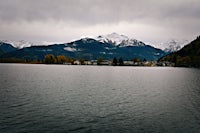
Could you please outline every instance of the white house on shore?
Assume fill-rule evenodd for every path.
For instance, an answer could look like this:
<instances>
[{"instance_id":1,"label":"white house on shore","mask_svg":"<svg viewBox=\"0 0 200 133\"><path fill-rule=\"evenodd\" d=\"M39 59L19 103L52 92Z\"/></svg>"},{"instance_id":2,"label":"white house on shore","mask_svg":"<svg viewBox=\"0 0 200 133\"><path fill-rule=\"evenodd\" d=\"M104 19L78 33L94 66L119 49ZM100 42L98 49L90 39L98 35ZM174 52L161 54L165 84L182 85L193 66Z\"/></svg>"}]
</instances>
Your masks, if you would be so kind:
<instances>
[{"instance_id":1,"label":"white house on shore","mask_svg":"<svg viewBox=\"0 0 200 133\"><path fill-rule=\"evenodd\" d=\"M76 60L72 63L75 65L81 65L81 62L77 60Z\"/></svg>"}]
</instances>

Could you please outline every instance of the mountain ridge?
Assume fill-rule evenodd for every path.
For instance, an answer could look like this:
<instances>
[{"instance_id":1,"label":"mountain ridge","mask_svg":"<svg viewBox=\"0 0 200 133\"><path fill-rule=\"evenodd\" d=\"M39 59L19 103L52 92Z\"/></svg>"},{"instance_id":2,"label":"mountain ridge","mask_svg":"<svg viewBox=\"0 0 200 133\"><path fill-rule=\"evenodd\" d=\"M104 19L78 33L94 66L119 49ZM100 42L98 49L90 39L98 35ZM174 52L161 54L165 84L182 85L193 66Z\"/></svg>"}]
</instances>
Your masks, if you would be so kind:
<instances>
[{"instance_id":1,"label":"mountain ridge","mask_svg":"<svg viewBox=\"0 0 200 133\"><path fill-rule=\"evenodd\" d=\"M100 42L105 43L109 43L116 46L120 47L135 46L140 46L149 45L162 50L169 53L172 52L178 51L179 50L184 46L190 42L187 40L180 40L172 39L166 42L162 43L158 44L160 45L156 45L149 43L145 43L139 40L133 38L129 38L128 36L118 34L114 32L113 33L105 35L100 35L96 37L86 37L81 39L84 39L89 38L94 39ZM0 42L5 43L11 44L14 47L20 49L27 47L36 46L47 46L57 44L63 44L64 42L47 42L46 41L35 43L23 40L18 41L4 40L0 40ZM66 42L64 43L69 43L71 42ZM80 39L75 40L76 41ZM73 40L72 42L74 42Z\"/></svg>"},{"instance_id":2,"label":"mountain ridge","mask_svg":"<svg viewBox=\"0 0 200 133\"><path fill-rule=\"evenodd\" d=\"M10 53L7 53L1 56L1 58L18 58L28 60L43 60L45 55L47 54L62 55L78 59L83 58L81 59L92 60L92 59L97 60L100 56L104 59L112 60L115 57L120 58L120 57L126 60L131 60L134 58L140 58L142 61L143 59L150 60L156 60L166 54L165 52L161 50L148 45L136 46L128 46L122 47L118 46L108 43L105 42L103 43L94 39L90 38L82 38L82 39L74 41L69 43L57 44L46 46L34 46L28 47L14 51Z\"/></svg>"}]
</instances>

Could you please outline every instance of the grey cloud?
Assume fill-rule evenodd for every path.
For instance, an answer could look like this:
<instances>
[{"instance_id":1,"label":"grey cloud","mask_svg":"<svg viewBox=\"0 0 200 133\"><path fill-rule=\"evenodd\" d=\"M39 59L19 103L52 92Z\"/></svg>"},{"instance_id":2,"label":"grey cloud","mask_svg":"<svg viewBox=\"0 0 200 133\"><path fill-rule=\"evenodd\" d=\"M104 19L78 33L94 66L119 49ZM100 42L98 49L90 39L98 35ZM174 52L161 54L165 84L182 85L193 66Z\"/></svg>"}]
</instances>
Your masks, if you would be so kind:
<instances>
[{"instance_id":1,"label":"grey cloud","mask_svg":"<svg viewBox=\"0 0 200 133\"><path fill-rule=\"evenodd\" d=\"M162 31L166 30L166 33L176 32L179 36L195 35L199 34L200 28L199 24L200 20L200 7L199 0L122 0L58 0L0 0L0 24L3 25L10 23L13 24L13 23L30 24L29 30L31 31L31 24L38 21L41 25L40 26L49 24L50 27L55 26L48 23L52 21L56 24L62 23L61 27L62 26L69 25L76 31L80 31L77 29L81 27L86 27L90 28L95 25L102 25L106 24L111 25L117 25L122 23L120 22L126 22L130 24L141 25L146 25L146 27L154 27L156 31L161 31L158 29L163 29ZM17 33L16 27L17 26L13 27ZM25 27L22 24L21 27ZM123 28L127 28L125 25ZM146 35L148 39L148 34L146 34ZM128 31L129 29L123 30ZM146 29L141 29L144 31ZM36 32L35 30L32 31Z\"/></svg>"},{"instance_id":2,"label":"grey cloud","mask_svg":"<svg viewBox=\"0 0 200 133\"><path fill-rule=\"evenodd\" d=\"M198 0L177 1L168 0L164 1L164 0L160 1L154 0L145 1L141 0L103 0L61 0L57 1L53 0L43 0L39 1L31 0L5 0L7 1L1 0L0 3L0 17L1 21L19 21L23 20L28 21L45 21L51 19L67 21L76 21L82 23L90 24L103 23L110 23L122 21L134 21L139 20L144 18L149 19L147 18L164 19L173 19L181 17L188 17L192 18L195 17L199 17L200 7L198 4Z\"/></svg>"}]
</instances>

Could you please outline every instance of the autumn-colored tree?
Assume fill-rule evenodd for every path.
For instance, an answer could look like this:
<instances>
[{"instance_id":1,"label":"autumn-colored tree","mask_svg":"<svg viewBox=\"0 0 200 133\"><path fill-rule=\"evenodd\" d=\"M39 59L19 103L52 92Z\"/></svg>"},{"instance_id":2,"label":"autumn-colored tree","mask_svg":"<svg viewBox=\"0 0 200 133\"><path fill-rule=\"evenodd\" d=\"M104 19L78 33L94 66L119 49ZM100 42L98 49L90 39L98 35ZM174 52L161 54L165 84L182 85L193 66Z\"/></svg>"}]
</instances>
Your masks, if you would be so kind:
<instances>
[{"instance_id":1,"label":"autumn-colored tree","mask_svg":"<svg viewBox=\"0 0 200 133\"><path fill-rule=\"evenodd\" d=\"M67 62L67 58L63 55L59 55L55 58L57 58L57 62L58 64L62 64Z\"/></svg>"},{"instance_id":2,"label":"autumn-colored tree","mask_svg":"<svg viewBox=\"0 0 200 133\"><path fill-rule=\"evenodd\" d=\"M54 55L52 54L47 54L45 57L45 63L48 64L52 64L56 63L56 59Z\"/></svg>"}]
</instances>

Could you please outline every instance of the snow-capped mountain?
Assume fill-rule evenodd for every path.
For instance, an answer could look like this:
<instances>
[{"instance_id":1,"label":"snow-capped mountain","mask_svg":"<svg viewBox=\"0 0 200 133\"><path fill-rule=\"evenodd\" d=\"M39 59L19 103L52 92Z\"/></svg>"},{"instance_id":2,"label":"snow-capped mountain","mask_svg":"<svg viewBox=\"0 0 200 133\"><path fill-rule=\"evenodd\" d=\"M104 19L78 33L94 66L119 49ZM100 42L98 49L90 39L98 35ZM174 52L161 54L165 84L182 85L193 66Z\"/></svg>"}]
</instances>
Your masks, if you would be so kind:
<instances>
[{"instance_id":1,"label":"snow-capped mountain","mask_svg":"<svg viewBox=\"0 0 200 133\"><path fill-rule=\"evenodd\" d=\"M34 43L33 43L26 41L22 40L18 41L4 40L1 40L0 42L2 42L10 44L14 47L20 49L21 49L25 47L29 47L34 46Z\"/></svg>"},{"instance_id":2,"label":"snow-capped mountain","mask_svg":"<svg viewBox=\"0 0 200 133\"><path fill-rule=\"evenodd\" d=\"M18 41L4 40L0 40L0 42L1 42L9 44L18 49L20 49L33 46L47 46L55 44L60 44L64 42L50 42L44 41L37 43L30 42L23 40Z\"/></svg>"},{"instance_id":3,"label":"snow-capped mountain","mask_svg":"<svg viewBox=\"0 0 200 133\"><path fill-rule=\"evenodd\" d=\"M179 50L189 43L189 41L187 40L177 40L173 39L169 41L168 41L165 43L161 44L163 48L162 49L166 52L175 52Z\"/></svg>"},{"instance_id":4,"label":"snow-capped mountain","mask_svg":"<svg viewBox=\"0 0 200 133\"><path fill-rule=\"evenodd\" d=\"M152 46L156 48L162 49L164 51L169 53L170 52L174 52L179 50L184 46L190 42L187 40L177 40L173 39L166 42L165 43L153 44L147 42L143 43L143 42L136 39L133 39L128 37L124 35L120 35L116 33L110 33L112 34L102 35L101 35L95 38L91 38L93 39L104 44L107 43L111 44L114 46L120 47L135 46L143 46L148 45ZM14 47L18 49L21 49L26 47L37 46L47 46L55 44L60 44L69 43L67 42L46 42L46 41L35 43L30 42L22 40L20 41L2 40L0 40L0 42L1 42L5 43L10 44ZM81 39L86 40L89 38L85 37L87 38L83 38ZM87 42L88 44L88 41Z\"/></svg>"},{"instance_id":5,"label":"snow-capped mountain","mask_svg":"<svg viewBox=\"0 0 200 133\"><path fill-rule=\"evenodd\" d=\"M85 39L81 39L67 43L57 44L51 45L44 47L38 46L30 47L14 51L10 53L3 53L0 57L1 58L13 58L31 60L43 60L46 54L54 54L55 56L62 55L73 58L77 59L96 60L100 57L101 57L106 60L111 60L116 57L117 58L122 58L125 60L131 60L134 58L139 58L142 60L144 59L149 60L156 60L167 54L165 52L161 50L148 45L140 46L135 46L121 47L117 45L117 46L110 43L103 43L94 39L90 38L83 38Z\"/></svg>"},{"instance_id":6,"label":"snow-capped mountain","mask_svg":"<svg viewBox=\"0 0 200 133\"><path fill-rule=\"evenodd\" d=\"M142 46L146 45L142 42L135 39L131 39L128 37L124 35L120 35L116 33L112 33L112 34L105 35L101 35L96 38L95 39L100 42L105 43L109 43L114 45L115 46L123 47L130 46Z\"/></svg>"}]
</instances>

